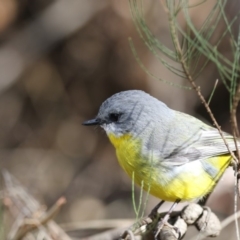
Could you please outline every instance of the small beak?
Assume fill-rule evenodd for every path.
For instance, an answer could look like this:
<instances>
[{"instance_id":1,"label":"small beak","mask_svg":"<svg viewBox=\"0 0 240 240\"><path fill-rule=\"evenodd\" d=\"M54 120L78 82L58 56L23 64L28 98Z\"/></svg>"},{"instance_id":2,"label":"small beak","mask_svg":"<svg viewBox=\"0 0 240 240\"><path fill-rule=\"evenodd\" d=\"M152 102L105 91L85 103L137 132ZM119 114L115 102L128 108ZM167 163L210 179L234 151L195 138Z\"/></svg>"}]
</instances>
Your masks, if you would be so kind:
<instances>
[{"instance_id":1,"label":"small beak","mask_svg":"<svg viewBox=\"0 0 240 240\"><path fill-rule=\"evenodd\" d=\"M86 121L82 123L82 125L89 126L96 125L100 125L100 123L99 119L92 119L87 121Z\"/></svg>"}]
</instances>

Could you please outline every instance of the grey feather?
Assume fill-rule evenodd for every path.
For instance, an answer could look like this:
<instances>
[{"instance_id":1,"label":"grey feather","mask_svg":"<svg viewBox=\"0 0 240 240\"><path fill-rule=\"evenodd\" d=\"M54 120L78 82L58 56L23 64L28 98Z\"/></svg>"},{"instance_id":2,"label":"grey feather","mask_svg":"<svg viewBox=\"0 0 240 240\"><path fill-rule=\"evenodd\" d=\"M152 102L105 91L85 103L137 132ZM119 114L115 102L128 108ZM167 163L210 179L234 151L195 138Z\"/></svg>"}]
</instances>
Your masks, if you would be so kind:
<instances>
[{"instance_id":1,"label":"grey feather","mask_svg":"<svg viewBox=\"0 0 240 240\"><path fill-rule=\"evenodd\" d=\"M158 163L166 167L182 165L189 162L197 160L201 161L205 159L223 154L228 153L227 148L217 129L207 125L196 118L186 114L170 109L163 103L157 99L142 91L135 90L118 93L107 99L102 105L97 116L107 133L114 133L117 137L127 133L132 134L133 138L142 139L142 145L141 154L148 160L152 154ZM232 151L236 150L233 137L225 132L224 135ZM117 113L121 117L115 122L109 120L110 113ZM214 169L205 166L208 171L214 174Z\"/></svg>"}]
</instances>

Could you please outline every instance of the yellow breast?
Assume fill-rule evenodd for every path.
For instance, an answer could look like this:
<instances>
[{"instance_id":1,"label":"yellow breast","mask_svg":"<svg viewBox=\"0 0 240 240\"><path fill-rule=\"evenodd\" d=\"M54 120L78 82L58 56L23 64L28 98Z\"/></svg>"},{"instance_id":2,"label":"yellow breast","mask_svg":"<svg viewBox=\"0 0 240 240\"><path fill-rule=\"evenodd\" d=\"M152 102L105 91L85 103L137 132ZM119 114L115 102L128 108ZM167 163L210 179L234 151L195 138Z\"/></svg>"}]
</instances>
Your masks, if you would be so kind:
<instances>
[{"instance_id":1,"label":"yellow breast","mask_svg":"<svg viewBox=\"0 0 240 240\"><path fill-rule=\"evenodd\" d=\"M195 161L179 166L173 166L166 168L161 168L160 159L147 159L142 156L142 151L141 141L134 138L129 134L118 137L109 134L108 137L116 149L117 158L121 166L125 171L138 185L143 186L144 190L148 191L153 195L165 201L174 201L178 199L185 200L190 200L203 197L210 191L211 191L222 174L227 167L230 161L230 156L228 155L219 156L206 160L210 164L217 170L218 174L214 179L203 167L200 161Z\"/></svg>"},{"instance_id":2,"label":"yellow breast","mask_svg":"<svg viewBox=\"0 0 240 240\"><path fill-rule=\"evenodd\" d=\"M129 134L126 134L120 137L116 137L111 134L108 134L109 138L116 150L116 154L120 165L124 170L137 184L141 186L143 183L144 185L144 189L148 192L149 184L155 180L156 182L157 175L160 173L153 168L153 164L151 164L151 161L147 161L141 155L141 151L142 147L140 141L134 138Z\"/></svg>"},{"instance_id":3,"label":"yellow breast","mask_svg":"<svg viewBox=\"0 0 240 240\"><path fill-rule=\"evenodd\" d=\"M134 171L138 170L139 162L140 161L139 157L139 151L140 145L139 141L133 140L131 139L134 139L130 136L132 135L126 134L123 136L119 137L115 137L113 134L109 134L109 138L116 150L116 152L119 163L121 166L132 179L133 173Z\"/></svg>"}]
</instances>

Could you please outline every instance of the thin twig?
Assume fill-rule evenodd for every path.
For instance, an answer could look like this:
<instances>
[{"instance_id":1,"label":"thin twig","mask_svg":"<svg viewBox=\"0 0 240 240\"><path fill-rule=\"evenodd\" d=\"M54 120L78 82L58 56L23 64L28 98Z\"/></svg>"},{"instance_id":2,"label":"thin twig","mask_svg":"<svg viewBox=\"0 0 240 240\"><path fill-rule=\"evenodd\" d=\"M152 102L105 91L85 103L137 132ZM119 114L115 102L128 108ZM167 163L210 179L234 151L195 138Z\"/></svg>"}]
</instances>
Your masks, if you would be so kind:
<instances>
[{"instance_id":1,"label":"thin twig","mask_svg":"<svg viewBox=\"0 0 240 240\"><path fill-rule=\"evenodd\" d=\"M211 101L217 86L219 81L220 80L216 79L213 89L208 100L207 104L208 104L209 106Z\"/></svg>"},{"instance_id":2,"label":"thin twig","mask_svg":"<svg viewBox=\"0 0 240 240\"><path fill-rule=\"evenodd\" d=\"M188 80L196 92L207 111L213 122L214 126L218 129L219 133L223 140L232 158L238 163L238 161L235 155L231 150L224 136L220 126L217 122L207 102L202 94L199 86L197 86L192 77L188 69L186 62L184 58L184 55L181 48L178 38L176 30L176 27L174 23L173 18L169 10L165 5L164 8L168 16L170 26L170 30L174 44L176 51L177 54L179 58L179 61L181 64L185 74Z\"/></svg>"},{"instance_id":3,"label":"thin twig","mask_svg":"<svg viewBox=\"0 0 240 240\"><path fill-rule=\"evenodd\" d=\"M240 99L240 84L238 84L237 90L233 99L233 102L231 112L231 116L232 130L234 137L234 138L236 149L238 159L240 159L240 155L236 139L239 138L239 133L237 119L236 117L237 113L237 109Z\"/></svg>"},{"instance_id":4,"label":"thin twig","mask_svg":"<svg viewBox=\"0 0 240 240\"><path fill-rule=\"evenodd\" d=\"M13 240L20 240L29 232L37 228L42 225L46 224L47 222L53 218L60 209L66 202L66 198L62 197L49 209L49 211L45 213L39 218L25 219L23 222L23 223L18 230L16 234L13 238Z\"/></svg>"},{"instance_id":5,"label":"thin twig","mask_svg":"<svg viewBox=\"0 0 240 240\"><path fill-rule=\"evenodd\" d=\"M123 228L119 228L117 229L113 229L108 231L102 232L104 233L99 233L89 237L84 238L81 240L110 240L119 239L120 236L125 229ZM136 240L140 240L140 238L135 237Z\"/></svg>"},{"instance_id":6,"label":"thin twig","mask_svg":"<svg viewBox=\"0 0 240 240\"><path fill-rule=\"evenodd\" d=\"M178 57L186 76L193 88L196 92L212 120L214 125L218 129L219 133L223 140L231 156L235 161L236 165L239 163L239 153L238 146L236 138L239 134L237 127L236 115L236 111L240 97L240 85L238 85L238 89L234 99L234 108L231 114L232 118L233 130L233 135L237 153L237 159L235 155L231 150L224 136L220 126L217 122L209 106L209 105L202 94L199 86L197 86L192 77L189 71L188 67L184 58L184 55L181 47L179 41L176 30L176 28L175 24L173 20L174 19L170 13L169 9L167 9L167 12L170 26L170 30L176 51ZM237 239L239 239L240 237L238 223L237 218L235 218L236 228ZM234 211L237 212L237 197L236 197L235 198ZM238 185L236 180L235 183L235 188L236 190ZM235 179L237 180L237 176L235 173ZM235 195L235 196L237 196L237 190Z\"/></svg>"},{"instance_id":7,"label":"thin twig","mask_svg":"<svg viewBox=\"0 0 240 240\"><path fill-rule=\"evenodd\" d=\"M80 230L85 229L83 230L94 229L99 229L99 230L116 228L123 227L128 227L128 226L133 224L136 220L134 219L118 219L104 220L100 219L102 220L83 221L77 222L73 222L60 224L60 227L64 229L66 231L71 231Z\"/></svg>"},{"instance_id":8,"label":"thin twig","mask_svg":"<svg viewBox=\"0 0 240 240\"><path fill-rule=\"evenodd\" d=\"M236 217L235 214L233 214L226 218L221 222L222 229L223 229L233 222L237 216L237 218L240 218L240 211L236 212Z\"/></svg>"},{"instance_id":9,"label":"thin twig","mask_svg":"<svg viewBox=\"0 0 240 240\"><path fill-rule=\"evenodd\" d=\"M22 226L29 227L29 225L37 225L38 230L35 234L41 233L45 236L46 240L51 240L55 239L62 240L71 240L69 236L55 223L52 219L62 205L64 204L65 200L64 198L60 198L54 206L46 213L42 206L38 202L34 197L29 194L24 188L10 173L5 170L3 172L6 188L5 193L6 191L4 202L6 206L10 209L11 213L15 219L14 223L8 235L8 239L12 240L16 237L22 227ZM32 233L28 231L27 239L31 239L29 237ZM40 225L38 224L46 222L45 225Z\"/></svg>"}]
</instances>

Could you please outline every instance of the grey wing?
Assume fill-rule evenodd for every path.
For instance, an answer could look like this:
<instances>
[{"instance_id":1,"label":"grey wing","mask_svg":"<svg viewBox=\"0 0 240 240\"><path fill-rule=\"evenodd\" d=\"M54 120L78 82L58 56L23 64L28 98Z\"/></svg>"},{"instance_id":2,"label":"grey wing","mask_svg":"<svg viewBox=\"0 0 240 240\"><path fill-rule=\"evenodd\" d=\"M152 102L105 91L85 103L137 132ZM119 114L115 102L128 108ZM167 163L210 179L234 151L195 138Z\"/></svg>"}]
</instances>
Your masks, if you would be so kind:
<instances>
[{"instance_id":1,"label":"grey wing","mask_svg":"<svg viewBox=\"0 0 240 240\"><path fill-rule=\"evenodd\" d=\"M197 160L205 160L211 157L221 155L229 152L218 130L189 115L180 112L174 111L174 117L172 121L168 123L167 127L155 128L149 136L149 138L146 144L146 154L149 154L149 149L153 150L156 154L156 158L159 160L159 164L168 166L175 165L182 165L189 162ZM223 132L225 138L231 150L235 151L236 149L233 137L229 134ZM240 147L240 142L238 142L238 146Z\"/></svg>"},{"instance_id":2,"label":"grey wing","mask_svg":"<svg viewBox=\"0 0 240 240\"><path fill-rule=\"evenodd\" d=\"M208 158L228 153L229 152L218 130L209 126L205 125L199 130L199 135L192 144L185 146L181 147L172 153L169 157L165 159L165 163L177 166L178 165L182 165L186 163L191 161L208 159ZM224 132L223 133L225 138L231 151L235 151L236 149L234 141L233 136ZM240 143L238 140L238 145L240 148Z\"/></svg>"},{"instance_id":3,"label":"grey wing","mask_svg":"<svg viewBox=\"0 0 240 240\"><path fill-rule=\"evenodd\" d=\"M218 130L213 128L209 128L211 129L203 129L202 131L202 135L199 141L195 144L200 151L202 152L201 156L203 159L224 154L229 153L228 149L225 144ZM236 148L233 136L227 133L223 132L223 135L231 151L235 151L237 149ZM240 143L238 140L237 143L238 147L240 147Z\"/></svg>"}]
</instances>

